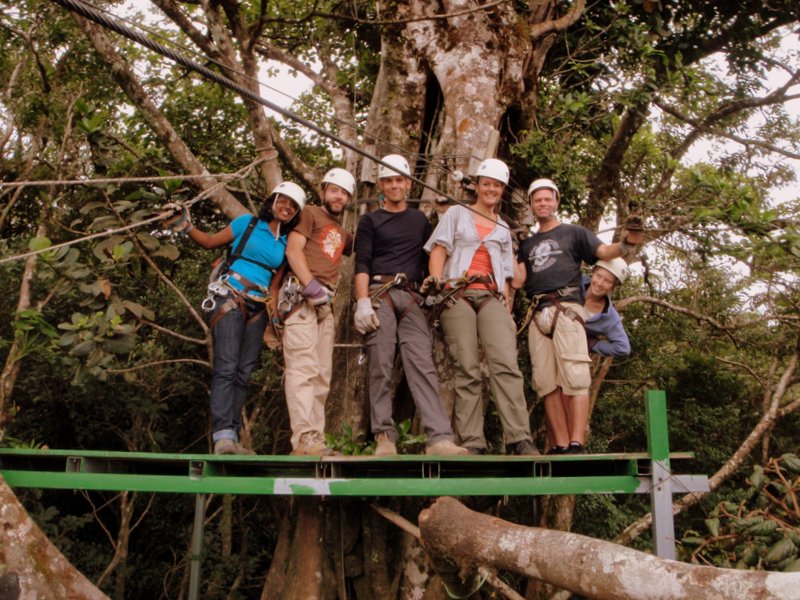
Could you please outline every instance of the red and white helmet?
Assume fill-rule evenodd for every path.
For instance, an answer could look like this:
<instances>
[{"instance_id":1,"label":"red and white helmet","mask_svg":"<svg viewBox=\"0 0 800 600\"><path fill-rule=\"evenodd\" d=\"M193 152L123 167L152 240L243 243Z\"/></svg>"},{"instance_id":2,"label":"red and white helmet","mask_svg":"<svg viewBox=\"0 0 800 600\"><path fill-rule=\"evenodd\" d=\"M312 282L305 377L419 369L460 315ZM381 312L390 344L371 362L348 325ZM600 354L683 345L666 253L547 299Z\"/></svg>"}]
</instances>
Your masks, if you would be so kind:
<instances>
[{"instance_id":1,"label":"red and white helmet","mask_svg":"<svg viewBox=\"0 0 800 600\"><path fill-rule=\"evenodd\" d=\"M272 191L271 197L280 194L286 196L293 200L298 206L301 211L304 207L306 202L306 193L300 186L292 182L285 181L278 184Z\"/></svg>"},{"instance_id":2,"label":"red and white helmet","mask_svg":"<svg viewBox=\"0 0 800 600\"><path fill-rule=\"evenodd\" d=\"M379 179L398 176L399 175L409 177L411 173L409 165L407 161L403 156L395 154L391 154L385 156L381 159L383 163L387 163L388 166L381 164L379 165L378 174Z\"/></svg>"},{"instance_id":3,"label":"red and white helmet","mask_svg":"<svg viewBox=\"0 0 800 600\"><path fill-rule=\"evenodd\" d=\"M321 182L324 188L325 183L330 183L340 187L346 191L352 196L355 190L356 181L353 175L346 170L341 168L332 168L324 176Z\"/></svg>"},{"instance_id":4,"label":"red and white helmet","mask_svg":"<svg viewBox=\"0 0 800 600\"><path fill-rule=\"evenodd\" d=\"M553 191L555 195L557 202L560 202L560 193L557 186L552 180L544 178L534 180L529 186L527 196L530 201L530 196L536 191L540 189L549 189Z\"/></svg>"},{"instance_id":5,"label":"red and white helmet","mask_svg":"<svg viewBox=\"0 0 800 600\"><path fill-rule=\"evenodd\" d=\"M489 158L482 161L479 165L475 173L476 178L487 177L500 181L505 185L508 185L510 175L508 166L501 160L493 158Z\"/></svg>"}]
</instances>

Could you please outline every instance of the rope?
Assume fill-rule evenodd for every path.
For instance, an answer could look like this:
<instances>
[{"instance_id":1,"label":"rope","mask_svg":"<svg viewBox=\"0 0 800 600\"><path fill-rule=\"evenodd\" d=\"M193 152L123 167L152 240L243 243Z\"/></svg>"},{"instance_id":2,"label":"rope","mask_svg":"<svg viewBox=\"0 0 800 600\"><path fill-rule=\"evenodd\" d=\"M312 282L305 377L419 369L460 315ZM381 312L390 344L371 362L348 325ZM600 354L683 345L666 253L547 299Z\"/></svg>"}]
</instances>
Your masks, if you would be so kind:
<instances>
[{"instance_id":1,"label":"rope","mask_svg":"<svg viewBox=\"0 0 800 600\"><path fill-rule=\"evenodd\" d=\"M129 39L151 50L204 77L237 93L242 97L266 107L284 117L302 125L320 135L345 147L378 164L394 170L392 166L375 155L313 123L290 110L284 108L243 87L230 79L136 32L115 20L109 19L99 11L80 0L51 0L55 3ZM472 212L476 212L472 207L461 201L451 197L434 186L413 175L407 175L410 180L444 197L449 201L464 207ZM510 231L511 228L503 224L497 223Z\"/></svg>"},{"instance_id":2,"label":"rope","mask_svg":"<svg viewBox=\"0 0 800 600\"><path fill-rule=\"evenodd\" d=\"M224 179L240 179L246 176L238 173L206 174L199 174L195 175L185 174L177 175L155 176L86 179L74 180L35 180L8 182L0 182L0 188L51 186L95 185L96 184L119 183L132 183L141 182L164 181L179 179L201 179L205 178ZM265 157L259 160L267 160L271 157ZM254 163L248 166L253 166Z\"/></svg>"},{"instance_id":3,"label":"rope","mask_svg":"<svg viewBox=\"0 0 800 600\"><path fill-rule=\"evenodd\" d=\"M10 256L0 259L0 265L24 259L47 252L74 245L83 242L127 231L159 221L173 214L171 211L140 221L136 222L117 228L109 229L44 248ZM218 182L184 203L187 208L206 197L226 184L223 182ZM259 158L238 171L232 176L237 177L246 172L254 166L266 159ZM92 183L98 180L86 180L81 183ZM202 175L199 177L211 177L211 175Z\"/></svg>"}]
</instances>

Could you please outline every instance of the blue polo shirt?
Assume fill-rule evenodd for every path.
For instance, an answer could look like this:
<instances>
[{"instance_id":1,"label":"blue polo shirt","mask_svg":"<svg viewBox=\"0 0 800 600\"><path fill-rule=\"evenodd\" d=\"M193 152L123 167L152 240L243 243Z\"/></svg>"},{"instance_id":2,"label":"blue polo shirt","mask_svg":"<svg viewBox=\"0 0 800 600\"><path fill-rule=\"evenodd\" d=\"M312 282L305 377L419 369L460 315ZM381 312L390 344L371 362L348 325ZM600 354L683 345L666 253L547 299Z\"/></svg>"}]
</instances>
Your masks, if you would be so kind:
<instances>
[{"instance_id":1,"label":"blue polo shirt","mask_svg":"<svg viewBox=\"0 0 800 600\"><path fill-rule=\"evenodd\" d=\"M270 229L268 223L259 219L256 224L241 254L243 258L238 258L231 264L230 269L263 288L268 288L272 278L272 269L277 269L284 263L287 240L286 235L281 235L277 239ZM232 248L236 249L252 217L251 215L242 215L233 220L230 224L234 237ZM233 287L240 290L245 289L236 279L231 279L227 282ZM251 260L266 265L269 269L265 268Z\"/></svg>"}]
</instances>

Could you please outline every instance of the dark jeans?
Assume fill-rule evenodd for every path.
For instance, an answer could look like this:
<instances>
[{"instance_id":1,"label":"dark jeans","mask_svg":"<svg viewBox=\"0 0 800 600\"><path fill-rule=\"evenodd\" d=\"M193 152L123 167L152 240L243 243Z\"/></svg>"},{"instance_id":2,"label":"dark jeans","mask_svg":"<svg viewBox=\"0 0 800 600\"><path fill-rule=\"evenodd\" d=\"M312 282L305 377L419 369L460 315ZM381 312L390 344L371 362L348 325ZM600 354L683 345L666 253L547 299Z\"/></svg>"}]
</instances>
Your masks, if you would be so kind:
<instances>
[{"instance_id":1,"label":"dark jeans","mask_svg":"<svg viewBox=\"0 0 800 600\"><path fill-rule=\"evenodd\" d=\"M236 308L228 312L217 321L212 331L213 339L214 361L211 383L210 407L212 420L213 440L226 439L238 440L238 433L241 428L241 412L245 400L247 384L251 373L258 361L262 343L262 338L267 322L267 318L262 304L245 303L247 314L244 318L240 309ZM225 301L218 298L218 306L212 314L212 319ZM251 323L246 323L260 311L261 315Z\"/></svg>"}]
</instances>

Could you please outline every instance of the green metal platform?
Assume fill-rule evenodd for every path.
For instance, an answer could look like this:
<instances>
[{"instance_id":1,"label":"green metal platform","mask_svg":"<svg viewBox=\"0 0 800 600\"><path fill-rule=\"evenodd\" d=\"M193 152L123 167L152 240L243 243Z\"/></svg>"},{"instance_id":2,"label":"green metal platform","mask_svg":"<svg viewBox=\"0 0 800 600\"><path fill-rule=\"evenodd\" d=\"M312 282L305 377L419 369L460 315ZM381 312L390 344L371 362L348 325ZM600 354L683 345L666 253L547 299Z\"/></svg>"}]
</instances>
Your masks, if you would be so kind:
<instances>
[{"instance_id":1,"label":"green metal platform","mask_svg":"<svg viewBox=\"0 0 800 600\"><path fill-rule=\"evenodd\" d=\"M422 455L371 457L220 456L196 454L164 454L71 450L0 449L0 474L12 488L30 488L196 494L189 593L191 600L199 599L200 575L206 494L359 497L437 496L525 496L591 494L650 494L655 554L664 558L675 559L675 538L672 508L672 494L709 491L707 476L674 474L672 464L694 457L692 453L669 453L665 392L652 390L645 392L647 452L526 457L516 456L482 456L442 457Z\"/></svg>"},{"instance_id":2,"label":"green metal platform","mask_svg":"<svg viewBox=\"0 0 800 600\"><path fill-rule=\"evenodd\" d=\"M515 496L519 495L649 493L651 486L651 458L647 453L574 455L533 457L497 456L441 457L419 455L403 455L392 457L366 457L228 456L110 452L98 451L1 449L0 454L0 472L11 487L173 493L324 496ZM677 488L696 489L701 482L694 476L672 476ZM668 458L673 461L691 458L692 453L671 453Z\"/></svg>"}]
</instances>

